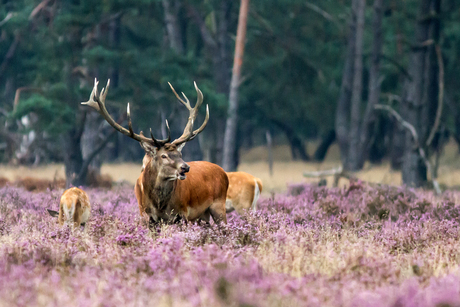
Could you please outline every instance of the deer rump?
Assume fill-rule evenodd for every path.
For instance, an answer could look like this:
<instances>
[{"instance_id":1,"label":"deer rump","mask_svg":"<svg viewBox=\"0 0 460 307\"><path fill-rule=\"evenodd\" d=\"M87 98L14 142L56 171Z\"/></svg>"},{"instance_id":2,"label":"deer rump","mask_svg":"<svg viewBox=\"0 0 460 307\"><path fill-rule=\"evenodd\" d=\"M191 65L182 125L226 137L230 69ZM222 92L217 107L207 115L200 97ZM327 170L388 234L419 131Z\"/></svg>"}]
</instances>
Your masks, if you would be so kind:
<instances>
[{"instance_id":1,"label":"deer rump","mask_svg":"<svg viewBox=\"0 0 460 307\"><path fill-rule=\"evenodd\" d=\"M218 165L204 161L195 161L193 162L188 162L190 169L186 176L186 180L180 180L170 181L173 187L171 192L164 195L158 190L154 188L155 182L146 178L153 178L148 173L150 169L148 166L144 168L135 186L135 194L138 201L140 213L142 215L147 214L150 218L150 222L158 222L162 220L166 222L176 222L182 219L193 222L200 219L209 224L211 215L215 223L226 222L225 205L229 181L225 171Z\"/></svg>"},{"instance_id":2,"label":"deer rump","mask_svg":"<svg viewBox=\"0 0 460 307\"><path fill-rule=\"evenodd\" d=\"M229 213L235 210L240 214L243 214L244 210L252 209L254 212L257 208L257 202L263 187L260 179L253 176L247 173L243 172L228 172L227 174L229 181L229 186L227 194L226 203L226 212Z\"/></svg>"},{"instance_id":3,"label":"deer rump","mask_svg":"<svg viewBox=\"0 0 460 307\"><path fill-rule=\"evenodd\" d=\"M65 191L61 197L60 202L59 212L53 210L47 209L49 214L54 217L58 217L58 221L60 225L67 224L76 227L80 225L84 226L90 216L91 207L88 196L83 190L74 187L69 189Z\"/></svg>"}]
</instances>

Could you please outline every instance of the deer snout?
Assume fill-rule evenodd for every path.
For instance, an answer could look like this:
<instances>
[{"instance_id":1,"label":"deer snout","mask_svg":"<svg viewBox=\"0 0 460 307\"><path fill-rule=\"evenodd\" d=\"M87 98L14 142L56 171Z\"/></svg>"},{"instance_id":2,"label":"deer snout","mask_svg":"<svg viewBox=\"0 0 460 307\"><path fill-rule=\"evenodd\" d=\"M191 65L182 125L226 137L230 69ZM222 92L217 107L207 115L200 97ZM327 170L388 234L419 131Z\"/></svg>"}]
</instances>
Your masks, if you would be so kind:
<instances>
[{"instance_id":1,"label":"deer snout","mask_svg":"<svg viewBox=\"0 0 460 307\"><path fill-rule=\"evenodd\" d=\"M180 168L181 168L181 172L185 173L188 172L189 172L190 168L191 167L187 164L185 163L183 163Z\"/></svg>"}]
</instances>

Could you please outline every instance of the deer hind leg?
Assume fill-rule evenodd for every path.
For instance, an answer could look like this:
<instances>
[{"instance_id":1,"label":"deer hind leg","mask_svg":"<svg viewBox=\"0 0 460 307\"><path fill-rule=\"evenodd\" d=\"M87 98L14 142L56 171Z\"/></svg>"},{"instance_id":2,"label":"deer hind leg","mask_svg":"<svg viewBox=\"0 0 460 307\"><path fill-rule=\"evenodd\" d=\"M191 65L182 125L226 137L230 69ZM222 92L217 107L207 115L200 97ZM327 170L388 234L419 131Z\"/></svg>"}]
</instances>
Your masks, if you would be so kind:
<instances>
[{"instance_id":1,"label":"deer hind leg","mask_svg":"<svg viewBox=\"0 0 460 307\"><path fill-rule=\"evenodd\" d=\"M82 217L83 211L82 205L80 200L77 200L74 204L74 210L73 214L74 228L76 228L80 226L82 221Z\"/></svg>"},{"instance_id":2,"label":"deer hind leg","mask_svg":"<svg viewBox=\"0 0 460 307\"><path fill-rule=\"evenodd\" d=\"M226 213L230 213L234 211L235 209L233 205L233 204L232 200L227 198L226 201L225 208L226 206Z\"/></svg>"},{"instance_id":3,"label":"deer hind leg","mask_svg":"<svg viewBox=\"0 0 460 307\"><path fill-rule=\"evenodd\" d=\"M227 223L226 212L226 200L224 197L223 199L215 200L212 205L208 209L213 219L216 224L220 224L222 222Z\"/></svg>"},{"instance_id":4,"label":"deer hind leg","mask_svg":"<svg viewBox=\"0 0 460 307\"><path fill-rule=\"evenodd\" d=\"M200 225L201 225L201 221L204 221L206 226L211 226L210 221L211 213L209 208L197 219L197 224Z\"/></svg>"}]
</instances>

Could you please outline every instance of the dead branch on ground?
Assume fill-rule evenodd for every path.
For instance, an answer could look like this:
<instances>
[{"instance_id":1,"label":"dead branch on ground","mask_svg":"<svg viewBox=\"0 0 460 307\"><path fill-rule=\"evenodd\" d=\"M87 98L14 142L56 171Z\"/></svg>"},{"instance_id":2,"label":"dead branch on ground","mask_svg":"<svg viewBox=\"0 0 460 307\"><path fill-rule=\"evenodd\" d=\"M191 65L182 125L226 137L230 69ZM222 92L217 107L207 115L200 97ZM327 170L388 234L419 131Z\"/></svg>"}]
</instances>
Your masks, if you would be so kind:
<instances>
[{"instance_id":1,"label":"dead branch on ground","mask_svg":"<svg viewBox=\"0 0 460 307\"><path fill-rule=\"evenodd\" d=\"M327 170L318 171L304 172L303 176L309 178L321 178L330 176L334 176L334 180L333 187L337 187L339 182L340 178L345 178L351 181L355 181L359 179L348 172L344 170L342 166L339 166L339 167Z\"/></svg>"}]
</instances>

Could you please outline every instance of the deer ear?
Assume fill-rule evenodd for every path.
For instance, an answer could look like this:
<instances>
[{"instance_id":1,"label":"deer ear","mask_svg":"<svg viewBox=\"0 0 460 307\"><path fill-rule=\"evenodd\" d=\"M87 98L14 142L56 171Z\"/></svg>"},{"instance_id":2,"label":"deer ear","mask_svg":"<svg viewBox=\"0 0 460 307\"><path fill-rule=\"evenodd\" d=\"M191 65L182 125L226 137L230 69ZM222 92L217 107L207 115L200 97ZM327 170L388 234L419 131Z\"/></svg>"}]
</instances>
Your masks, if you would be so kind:
<instances>
[{"instance_id":1,"label":"deer ear","mask_svg":"<svg viewBox=\"0 0 460 307\"><path fill-rule=\"evenodd\" d=\"M48 213L53 217L58 217L59 213L58 211L54 211L54 210L47 209Z\"/></svg>"},{"instance_id":2,"label":"deer ear","mask_svg":"<svg viewBox=\"0 0 460 307\"><path fill-rule=\"evenodd\" d=\"M145 153L149 155L154 156L156 155L158 149L156 147L149 143L145 142L140 142L140 146L144 149Z\"/></svg>"},{"instance_id":3,"label":"deer ear","mask_svg":"<svg viewBox=\"0 0 460 307\"><path fill-rule=\"evenodd\" d=\"M183 143L178 146L177 145L177 149L180 153L184 147L186 143L185 142Z\"/></svg>"}]
</instances>

